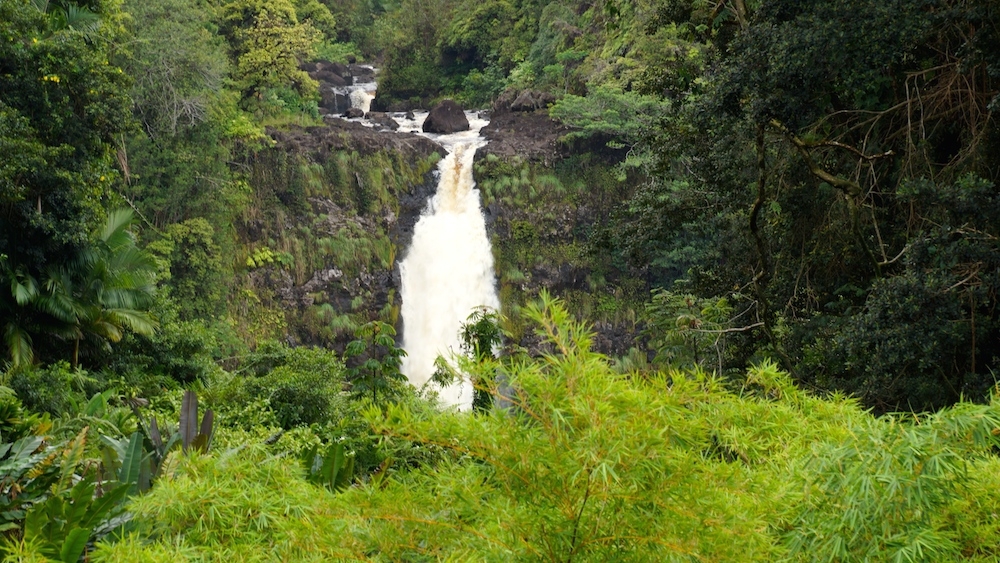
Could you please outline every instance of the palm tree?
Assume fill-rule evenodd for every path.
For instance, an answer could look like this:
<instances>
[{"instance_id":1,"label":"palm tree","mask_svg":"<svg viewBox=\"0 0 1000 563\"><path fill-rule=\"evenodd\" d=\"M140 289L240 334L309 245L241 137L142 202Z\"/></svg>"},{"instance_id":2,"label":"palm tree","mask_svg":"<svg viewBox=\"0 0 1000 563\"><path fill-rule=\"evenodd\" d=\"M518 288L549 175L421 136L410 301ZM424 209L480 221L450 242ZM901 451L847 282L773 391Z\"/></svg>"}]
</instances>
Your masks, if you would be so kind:
<instances>
[{"instance_id":1,"label":"palm tree","mask_svg":"<svg viewBox=\"0 0 1000 563\"><path fill-rule=\"evenodd\" d=\"M10 363L14 366L31 363L34 355L30 328L32 316L30 309L39 294L39 283L23 266L15 267L10 264L9 256L0 253L0 283L10 288L10 292L0 291L0 313L4 319L2 332Z\"/></svg>"},{"instance_id":2,"label":"palm tree","mask_svg":"<svg viewBox=\"0 0 1000 563\"><path fill-rule=\"evenodd\" d=\"M120 341L126 328L143 335L152 335L158 326L157 320L147 311L154 303L156 265L151 256L136 247L134 238L130 230L133 214L131 210L121 209L109 213L107 222L98 234L93 245L83 250L74 265L82 275L72 295L75 306L73 368L78 364L80 341L88 334L108 343Z\"/></svg>"},{"instance_id":3,"label":"palm tree","mask_svg":"<svg viewBox=\"0 0 1000 563\"><path fill-rule=\"evenodd\" d=\"M147 311L154 301L155 285L155 264L150 256L135 246L135 241L129 229L133 215L129 209L110 212L105 226L96 233L92 243L63 264L49 268L40 283L22 268L11 267L4 256L0 256L0 277L11 285L10 296L0 291L0 308L7 312L8 320L3 327L3 334L11 364L15 366L32 362L34 358L32 335L45 334L74 342L71 360L73 368L78 367L80 343L86 336L94 337L105 345L121 340L124 328L140 334L151 335L157 327L156 319Z\"/></svg>"}]
</instances>

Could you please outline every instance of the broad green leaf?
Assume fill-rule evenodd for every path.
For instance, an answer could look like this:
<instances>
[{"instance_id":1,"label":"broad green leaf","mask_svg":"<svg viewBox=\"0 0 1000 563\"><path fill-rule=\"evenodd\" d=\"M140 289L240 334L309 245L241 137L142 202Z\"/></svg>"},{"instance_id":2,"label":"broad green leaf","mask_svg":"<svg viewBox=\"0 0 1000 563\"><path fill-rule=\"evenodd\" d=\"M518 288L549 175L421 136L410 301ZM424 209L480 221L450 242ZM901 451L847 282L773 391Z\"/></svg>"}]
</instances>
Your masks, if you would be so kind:
<instances>
[{"instance_id":1,"label":"broad green leaf","mask_svg":"<svg viewBox=\"0 0 1000 563\"><path fill-rule=\"evenodd\" d=\"M127 496L131 488L129 484L120 484L106 491L101 497L94 500L83 518L77 523L80 527L92 529L112 515L116 507L118 507Z\"/></svg>"},{"instance_id":2,"label":"broad green leaf","mask_svg":"<svg viewBox=\"0 0 1000 563\"><path fill-rule=\"evenodd\" d=\"M198 402L197 397L193 391L188 390L184 393L181 407L179 431L182 439L182 447L186 453L197 434L198 428Z\"/></svg>"},{"instance_id":3,"label":"broad green leaf","mask_svg":"<svg viewBox=\"0 0 1000 563\"><path fill-rule=\"evenodd\" d=\"M91 530L77 527L75 527L67 534L60 551L60 558L63 563L77 563L83 554L90 536Z\"/></svg>"},{"instance_id":4,"label":"broad green leaf","mask_svg":"<svg viewBox=\"0 0 1000 563\"><path fill-rule=\"evenodd\" d=\"M122 465L120 470L118 479L120 483L130 485L130 491L133 495L138 492L138 484L142 460L144 453L142 445L142 436L138 431L131 435L128 446L122 459Z\"/></svg>"}]
</instances>

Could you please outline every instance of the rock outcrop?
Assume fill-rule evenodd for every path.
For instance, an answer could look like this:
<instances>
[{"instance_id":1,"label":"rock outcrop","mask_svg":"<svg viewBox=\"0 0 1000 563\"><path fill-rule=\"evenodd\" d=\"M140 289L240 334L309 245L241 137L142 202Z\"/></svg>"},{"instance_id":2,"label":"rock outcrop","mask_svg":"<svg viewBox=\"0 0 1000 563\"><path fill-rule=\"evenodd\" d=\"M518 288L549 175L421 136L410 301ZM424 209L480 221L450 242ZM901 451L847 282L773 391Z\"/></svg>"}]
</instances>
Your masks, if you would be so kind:
<instances>
[{"instance_id":1,"label":"rock outcrop","mask_svg":"<svg viewBox=\"0 0 1000 563\"><path fill-rule=\"evenodd\" d=\"M452 100L444 100L432 109L430 111L423 125L423 131L431 133L441 133L445 134L469 130L470 125L462 107L456 102Z\"/></svg>"},{"instance_id":2,"label":"rock outcrop","mask_svg":"<svg viewBox=\"0 0 1000 563\"><path fill-rule=\"evenodd\" d=\"M394 131L398 130L399 124L389 114L382 112L370 112L364 116L365 118L384 129L388 129Z\"/></svg>"},{"instance_id":3,"label":"rock outcrop","mask_svg":"<svg viewBox=\"0 0 1000 563\"><path fill-rule=\"evenodd\" d=\"M509 107L510 111L521 112L533 111L546 108L552 105L556 100L555 96L547 92L543 92L532 90L524 90L511 102Z\"/></svg>"},{"instance_id":4,"label":"rock outcrop","mask_svg":"<svg viewBox=\"0 0 1000 563\"><path fill-rule=\"evenodd\" d=\"M347 68L349 72L354 78L354 83L358 84L363 83L370 83L375 82L375 71L373 67L365 65L349 64Z\"/></svg>"},{"instance_id":5,"label":"rock outcrop","mask_svg":"<svg viewBox=\"0 0 1000 563\"><path fill-rule=\"evenodd\" d=\"M546 110L553 102L551 95L529 90L504 92L495 102L490 113L490 122L480 133L490 141L476 153L476 179L483 191L488 230L498 258L498 283L502 294L514 303L523 303L544 290L567 299L574 314L584 314L594 325L594 350L611 355L623 355L635 344L639 327L624 308L632 306L626 296L646 292L640 279L625 279L587 251L593 235L607 219L620 199L608 195L610 185L601 181L621 158L602 143L592 145L570 144L561 140L573 129L550 118ZM545 343L526 330L518 344L533 354L545 352ZM586 154L569 168L560 161ZM572 196L570 190L576 190L587 197ZM615 297L598 295L610 291ZM558 180L540 181L543 176ZM496 189L497 184L505 186L502 191Z\"/></svg>"},{"instance_id":6,"label":"rock outcrop","mask_svg":"<svg viewBox=\"0 0 1000 563\"><path fill-rule=\"evenodd\" d=\"M353 64L349 65L327 61L317 61L300 65L300 69L306 71L310 77L319 83L320 100L319 107L323 113L343 115L351 108L351 101L345 89L354 84L374 82L374 71L371 67ZM363 117L363 113L354 117Z\"/></svg>"},{"instance_id":7,"label":"rock outcrop","mask_svg":"<svg viewBox=\"0 0 1000 563\"><path fill-rule=\"evenodd\" d=\"M331 87L344 87L350 85L350 78L346 79L340 75L328 70L320 70L309 74L316 80L323 84L327 84Z\"/></svg>"},{"instance_id":8,"label":"rock outcrop","mask_svg":"<svg viewBox=\"0 0 1000 563\"><path fill-rule=\"evenodd\" d=\"M566 147L559 140L573 129L551 119L546 111L514 111L515 102L523 96L511 90L501 95L494 103L490 113L490 122L480 133L489 140L489 144L477 153L477 160L491 154L504 158L516 157L550 165L566 155ZM533 103L550 95L541 96L526 90Z\"/></svg>"},{"instance_id":9,"label":"rock outcrop","mask_svg":"<svg viewBox=\"0 0 1000 563\"><path fill-rule=\"evenodd\" d=\"M323 113L332 114L340 114L350 108L350 100L348 96L335 90L333 86L321 84L321 98L319 106Z\"/></svg>"},{"instance_id":10,"label":"rock outcrop","mask_svg":"<svg viewBox=\"0 0 1000 563\"><path fill-rule=\"evenodd\" d=\"M267 131L275 143L246 163L254 184L264 188L258 195L267 201L253 218L248 216L237 228L248 248L269 247L276 251L298 248L295 262L275 262L253 268L246 274L246 286L268 306L284 311L286 341L298 345L323 345L339 351L353 338L353 329L330 329L331 314L359 323L379 317L398 304L399 278L395 262L409 246L414 226L437 186L429 161L432 154L444 154L442 147L425 137L408 133L391 133L329 116L323 126ZM391 244L391 254L374 255L378 244ZM376 201L379 192L389 197Z\"/></svg>"}]
</instances>

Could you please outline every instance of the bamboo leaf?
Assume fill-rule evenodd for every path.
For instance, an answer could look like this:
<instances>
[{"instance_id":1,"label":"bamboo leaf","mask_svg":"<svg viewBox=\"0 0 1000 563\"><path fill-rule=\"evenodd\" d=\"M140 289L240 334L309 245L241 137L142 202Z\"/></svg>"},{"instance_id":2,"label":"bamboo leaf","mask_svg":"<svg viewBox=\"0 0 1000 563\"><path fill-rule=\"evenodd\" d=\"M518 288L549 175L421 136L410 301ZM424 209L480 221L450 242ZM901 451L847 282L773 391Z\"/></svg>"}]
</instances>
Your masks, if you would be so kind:
<instances>
[{"instance_id":1,"label":"bamboo leaf","mask_svg":"<svg viewBox=\"0 0 1000 563\"><path fill-rule=\"evenodd\" d=\"M189 451L195 451L205 453L208 449L208 436L204 434L198 434L192 441L190 445Z\"/></svg>"}]
</instances>

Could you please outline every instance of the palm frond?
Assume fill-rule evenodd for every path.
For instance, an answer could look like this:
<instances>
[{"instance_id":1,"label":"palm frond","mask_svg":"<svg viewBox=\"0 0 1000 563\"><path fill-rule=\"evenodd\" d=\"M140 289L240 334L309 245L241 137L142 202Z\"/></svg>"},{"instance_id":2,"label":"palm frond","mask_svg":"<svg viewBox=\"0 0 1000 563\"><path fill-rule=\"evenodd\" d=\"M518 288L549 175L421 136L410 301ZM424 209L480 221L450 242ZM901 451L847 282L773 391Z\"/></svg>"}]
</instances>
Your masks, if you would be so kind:
<instances>
[{"instance_id":1,"label":"palm frond","mask_svg":"<svg viewBox=\"0 0 1000 563\"><path fill-rule=\"evenodd\" d=\"M104 311L101 316L90 320L85 327L87 332L116 343L122 339L122 333L115 315L109 311Z\"/></svg>"},{"instance_id":2,"label":"palm frond","mask_svg":"<svg viewBox=\"0 0 1000 563\"><path fill-rule=\"evenodd\" d=\"M8 356L13 367L30 364L34 358L33 342L29 334L20 327L12 323L7 323L4 329L4 339L8 352Z\"/></svg>"},{"instance_id":3,"label":"palm frond","mask_svg":"<svg viewBox=\"0 0 1000 563\"><path fill-rule=\"evenodd\" d=\"M149 313L141 311L129 309L112 309L107 312L115 322L130 329L135 333L147 336L153 335L159 327L159 323L153 315Z\"/></svg>"},{"instance_id":4,"label":"palm frond","mask_svg":"<svg viewBox=\"0 0 1000 563\"><path fill-rule=\"evenodd\" d=\"M38 294L38 285L36 280L28 275L23 276L14 276L11 280L11 293L17 304L23 306L28 304L34 300Z\"/></svg>"},{"instance_id":5,"label":"palm frond","mask_svg":"<svg viewBox=\"0 0 1000 563\"><path fill-rule=\"evenodd\" d=\"M99 234L99 239L105 243L112 250L124 248L134 244L134 240L128 230L132 223L133 217L133 211L126 208L121 208L109 212L106 223Z\"/></svg>"},{"instance_id":6,"label":"palm frond","mask_svg":"<svg viewBox=\"0 0 1000 563\"><path fill-rule=\"evenodd\" d=\"M33 301L38 309L65 323L75 323L79 317L83 315L82 304L74 298L71 284L67 278L51 277L46 282L45 287L46 291L39 293Z\"/></svg>"},{"instance_id":7,"label":"palm frond","mask_svg":"<svg viewBox=\"0 0 1000 563\"><path fill-rule=\"evenodd\" d=\"M100 17L94 12L87 8L81 7L73 3L68 4L64 13L65 28L80 32L86 35L90 35L96 33L100 26Z\"/></svg>"}]
</instances>

